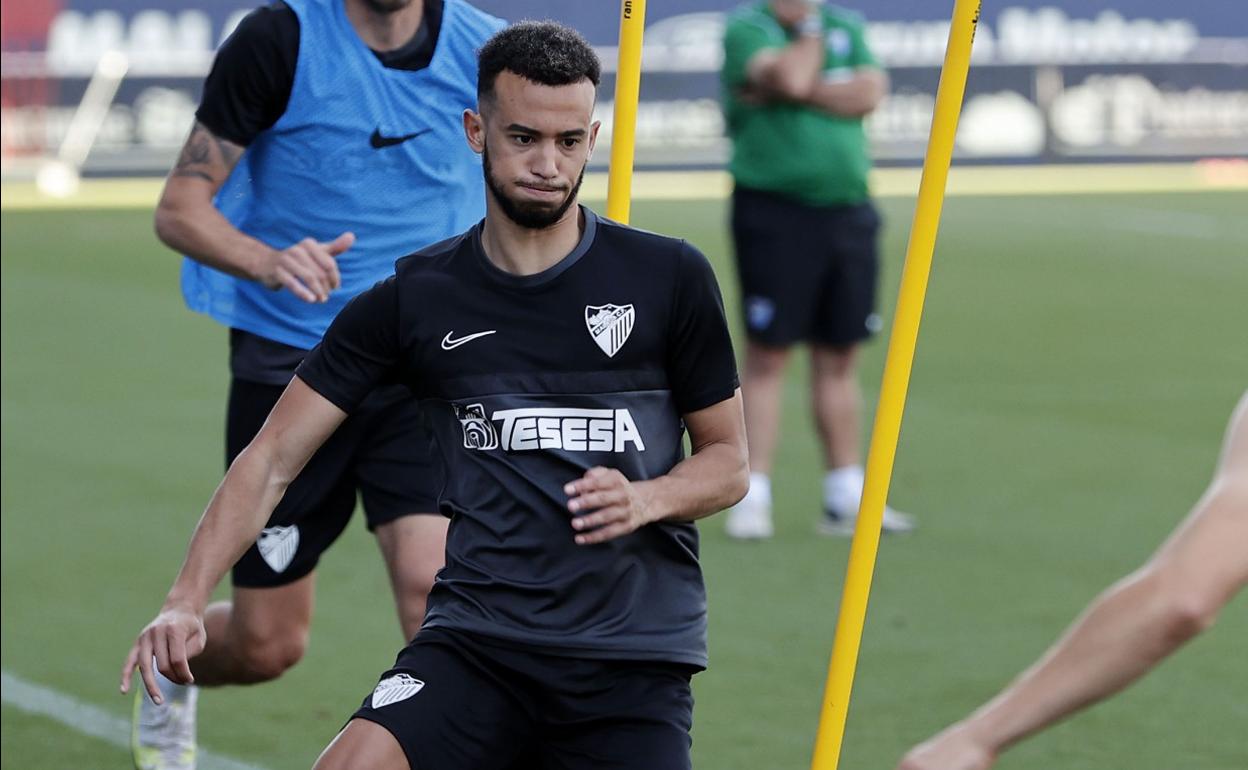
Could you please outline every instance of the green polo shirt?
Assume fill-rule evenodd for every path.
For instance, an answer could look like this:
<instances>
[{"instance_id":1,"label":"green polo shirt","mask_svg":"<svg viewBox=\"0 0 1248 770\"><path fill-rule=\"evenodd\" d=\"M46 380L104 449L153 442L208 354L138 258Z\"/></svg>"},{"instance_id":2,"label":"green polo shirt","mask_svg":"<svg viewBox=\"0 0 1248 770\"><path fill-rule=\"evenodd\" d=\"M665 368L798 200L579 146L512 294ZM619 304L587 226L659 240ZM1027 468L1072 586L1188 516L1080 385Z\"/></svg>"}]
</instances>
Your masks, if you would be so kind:
<instances>
[{"instance_id":1,"label":"green polo shirt","mask_svg":"<svg viewBox=\"0 0 1248 770\"><path fill-rule=\"evenodd\" d=\"M870 161L862 119L833 116L814 107L790 103L748 104L739 99L739 89L747 83L747 63L753 55L765 49L784 47L795 38L778 23L767 0L740 7L730 14L725 31L722 82L727 127L734 146L729 170L739 185L783 195L814 206L841 205L860 203L868 198L867 178ZM826 53L823 77L833 79L864 66L879 66L865 43L863 19L857 14L827 5L820 11L824 21Z\"/></svg>"}]
</instances>

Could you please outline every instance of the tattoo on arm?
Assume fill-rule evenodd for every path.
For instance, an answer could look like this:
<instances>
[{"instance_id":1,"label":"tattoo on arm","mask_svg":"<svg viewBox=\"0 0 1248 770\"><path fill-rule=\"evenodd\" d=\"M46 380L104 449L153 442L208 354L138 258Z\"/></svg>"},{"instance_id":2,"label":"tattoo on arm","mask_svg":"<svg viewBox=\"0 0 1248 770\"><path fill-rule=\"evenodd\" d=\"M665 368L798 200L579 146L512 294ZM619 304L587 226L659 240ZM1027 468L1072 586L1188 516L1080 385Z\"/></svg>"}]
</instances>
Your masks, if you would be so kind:
<instances>
[{"instance_id":1,"label":"tattoo on arm","mask_svg":"<svg viewBox=\"0 0 1248 770\"><path fill-rule=\"evenodd\" d=\"M216 136L210 131L197 122L183 148L172 172L172 176L198 178L216 184L220 175L222 183L242 154L242 148Z\"/></svg>"},{"instance_id":2,"label":"tattoo on arm","mask_svg":"<svg viewBox=\"0 0 1248 770\"><path fill-rule=\"evenodd\" d=\"M227 140L221 138L213 134L208 133L215 143L223 163L226 168L231 170L243 152L243 148Z\"/></svg>"},{"instance_id":3,"label":"tattoo on arm","mask_svg":"<svg viewBox=\"0 0 1248 770\"><path fill-rule=\"evenodd\" d=\"M174 176L201 178L212 183L216 180L203 169L211 165L211 147L208 133L197 123L181 152L173 172Z\"/></svg>"}]
</instances>

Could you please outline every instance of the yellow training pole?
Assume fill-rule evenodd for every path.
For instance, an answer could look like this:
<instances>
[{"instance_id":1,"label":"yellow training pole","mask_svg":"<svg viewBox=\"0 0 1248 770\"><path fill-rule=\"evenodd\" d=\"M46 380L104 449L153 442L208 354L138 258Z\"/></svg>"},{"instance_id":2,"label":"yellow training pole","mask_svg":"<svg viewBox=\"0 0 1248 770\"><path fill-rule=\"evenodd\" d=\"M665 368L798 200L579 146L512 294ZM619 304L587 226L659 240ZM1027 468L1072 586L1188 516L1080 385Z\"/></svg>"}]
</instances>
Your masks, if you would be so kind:
<instances>
[{"instance_id":1,"label":"yellow training pole","mask_svg":"<svg viewBox=\"0 0 1248 770\"><path fill-rule=\"evenodd\" d=\"M608 182L607 217L620 223L628 223L630 214L632 177L635 143L635 132L641 70L641 60L645 13L645 0L622 0L611 151Z\"/></svg>"},{"instance_id":2,"label":"yellow training pole","mask_svg":"<svg viewBox=\"0 0 1248 770\"><path fill-rule=\"evenodd\" d=\"M979 17L980 0L955 0L951 29L938 89L934 114L891 335L867 463L865 486L850 553L811 770L837 770L881 529L882 517L890 482L953 146L956 128L963 97L975 27Z\"/></svg>"}]
</instances>

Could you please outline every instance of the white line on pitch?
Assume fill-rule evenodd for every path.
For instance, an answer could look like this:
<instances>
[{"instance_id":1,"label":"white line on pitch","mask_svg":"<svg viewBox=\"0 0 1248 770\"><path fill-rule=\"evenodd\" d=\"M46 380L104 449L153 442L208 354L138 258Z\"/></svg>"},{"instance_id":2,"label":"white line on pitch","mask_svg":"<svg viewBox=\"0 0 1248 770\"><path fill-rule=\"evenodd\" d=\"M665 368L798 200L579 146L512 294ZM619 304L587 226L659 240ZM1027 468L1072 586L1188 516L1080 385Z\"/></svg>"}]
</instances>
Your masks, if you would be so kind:
<instances>
[{"instance_id":1,"label":"white line on pitch","mask_svg":"<svg viewBox=\"0 0 1248 770\"><path fill-rule=\"evenodd\" d=\"M7 671L0 673L0 693L4 704L29 714L50 718L75 731L104 741L127 750L130 746L130 725L129 721L63 693L25 680ZM266 770L262 767L200 749L198 753L198 767L202 770Z\"/></svg>"}]
</instances>

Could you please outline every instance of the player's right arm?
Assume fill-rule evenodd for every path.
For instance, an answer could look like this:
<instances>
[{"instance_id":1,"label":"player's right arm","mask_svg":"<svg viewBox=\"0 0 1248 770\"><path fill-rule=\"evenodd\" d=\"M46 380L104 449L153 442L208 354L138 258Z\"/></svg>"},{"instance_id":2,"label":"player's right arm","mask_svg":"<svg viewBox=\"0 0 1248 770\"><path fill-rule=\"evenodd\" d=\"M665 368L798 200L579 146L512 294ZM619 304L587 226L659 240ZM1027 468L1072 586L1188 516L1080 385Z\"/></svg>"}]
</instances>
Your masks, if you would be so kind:
<instances>
[{"instance_id":1,"label":"player's right arm","mask_svg":"<svg viewBox=\"0 0 1248 770\"><path fill-rule=\"evenodd\" d=\"M749 472L744 417L732 343L715 274L705 256L684 242L678 254L672 316L669 322L666 369L673 399L690 438L691 454L659 477L631 482L620 470L596 467L565 486L577 544L596 544L626 535L645 525L659 521L692 522L736 504L747 493Z\"/></svg>"},{"instance_id":2,"label":"player's right arm","mask_svg":"<svg viewBox=\"0 0 1248 770\"><path fill-rule=\"evenodd\" d=\"M155 229L160 240L173 249L215 269L277 289L288 290L307 302L324 301L341 282L335 257L351 246L354 237L346 232L325 243L308 237L294 244L266 244L239 231L213 206L213 199L239 162L247 146L261 133L270 129L286 110L294 78L300 38L299 22L292 9L274 4L249 13L220 48L206 81L195 123L166 182L155 215Z\"/></svg>"},{"instance_id":3,"label":"player's right arm","mask_svg":"<svg viewBox=\"0 0 1248 770\"><path fill-rule=\"evenodd\" d=\"M194 682L189 661L205 647L203 615L213 590L228 570L254 542L288 486L320 445L326 440L346 417L346 413L297 377L288 386L253 442L235 459L209 503L192 536L186 559L156 618L141 630L126 658L121 674L121 692L128 693L132 673L137 667L148 693L159 704L162 697L154 675L154 668L176 683L188 684Z\"/></svg>"},{"instance_id":4,"label":"player's right arm","mask_svg":"<svg viewBox=\"0 0 1248 770\"><path fill-rule=\"evenodd\" d=\"M998 696L965 719L908 752L898 770L983 770L991 766L997 753L1021 739L1127 686L1214 622L1222 607L1248 583L1248 422L1248 393L1244 395L1231 419L1219 467L1213 481L1182 524L1145 565L1104 592L1057 643Z\"/></svg>"},{"instance_id":5,"label":"player's right arm","mask_svg":"<svg viewBox=\"0 0 1248 770\"><path fill-rule=\"evenodd\" d=\"M337 316L318 346L307 355L256 437L235 460L213 496L193 534L186 559L157 617L140 632L123 665L121 691L128 691L131 674L137 667L150 694L159 704L160 698L153 674L153 666L174 682L187 683L193 680L189 660L204 649L203 616L211 592L261 532L286 489L312 455L348 415L377 385L394 377L404 354L396 280L393 276L352 299Z\"/></svg>"},{"instance_id":6,"label":"player's right arm","mask_svg":"<svg viewBox=\"0 0 1248 770\"><path fill-rule=\"evenodd\" d=\"M261 283L273 289L286 288L307 302L324 302L341 281L335 258L352 245L355 236L346 232L329 243L308 238L284 248L274 248L238 230L213 206L213 199L238 162L245 148L219 136L197 120L168 177L155 213L155 230L161 241L171 248L219 271Z\"/></svg>"}]
</instances>

